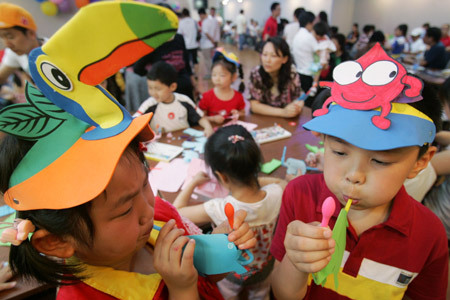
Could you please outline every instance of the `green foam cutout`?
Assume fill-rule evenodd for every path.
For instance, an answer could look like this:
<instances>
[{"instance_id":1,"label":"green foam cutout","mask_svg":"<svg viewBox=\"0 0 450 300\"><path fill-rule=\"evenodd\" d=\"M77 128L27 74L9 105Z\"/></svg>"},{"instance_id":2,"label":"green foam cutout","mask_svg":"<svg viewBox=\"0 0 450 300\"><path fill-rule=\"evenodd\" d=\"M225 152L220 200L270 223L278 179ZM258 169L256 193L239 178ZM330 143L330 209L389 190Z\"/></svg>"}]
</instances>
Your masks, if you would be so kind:
<instances>
[{"instance_id":1,"label":"green foam cutout","mask_svg":"<svg viewBox=\"0 0 450 300\"><path fill-rule=\"evenodd\" d=\"M281 161L276 159L272 159L271 161L266 163L261 166L261 171L266 174L270 174L271 173L276 169L281 166Z\"/></svg>"}]
</instances>

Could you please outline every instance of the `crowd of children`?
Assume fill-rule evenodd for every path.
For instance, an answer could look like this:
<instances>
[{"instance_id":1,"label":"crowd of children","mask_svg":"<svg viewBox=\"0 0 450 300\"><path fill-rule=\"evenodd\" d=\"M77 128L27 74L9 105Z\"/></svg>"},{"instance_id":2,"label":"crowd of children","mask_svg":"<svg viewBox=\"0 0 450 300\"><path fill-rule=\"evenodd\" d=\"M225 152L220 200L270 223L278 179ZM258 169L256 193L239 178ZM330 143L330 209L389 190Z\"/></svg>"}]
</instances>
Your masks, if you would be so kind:
<instances>
[{"instance_id":1,"label":"crowd of children","mask_svg":"<svg viewBox=\"0 0 450 300\"><path fill-rule=\"evenodd\" d=\"M8 106L0 112L0 129L7 134L0 141L0 187L6 204L17 210L16 218L2 234L1 239L12 244L9 261L13 274L59 287L57 299L236 299L245 289L249 299L268 299L271 290L277 299L445 299L448 281L449 200L449 133L441 128L442 106L450 117L450 78L438 92L407 72L398 60L408 60L404 53L413 54L415 64L440 68L442 63L441 38L433 27L425 29L423 44L419 46L419 30L414 29L409 42L407 25L400 24L388 44L379 44L386 37L371 25L365 26L360 36L357 23L348 37L331 31L324 13L318 18L301 8L294 11L300 27L288 43L280 36L267 36L261 44L261 64L251 71L246 102L242 64L237 55L217 46L217 19L211 20L202 9L203 32L183 10L183 30L177 29L177 17L170 8L138 2L104 2L88 5L48 41L36 39L34 21L26 21L31 50L20 54L30 63L30 80L25 89L26 103ZM148 177L150 170L143 154L145 144L156 136L195 126L202 127L206 138L204 160L212 175L230 193L226 197L211 199L200 205L188 205L195 188L212 179L204 172L195 175L172 203L153 195ZM220 125L245 116L248 102L252 113L289 118L298 116L302 111L306 97L313 112L313 119L302 126L323 140L324 149L305 158L307 164L318 169L318 173L277 178L260 176L263 154L251 134L241 125ZM202 274L195 263L194 253L200 246L192 235L204 234L198 226L212 222L213 234L226 234L230 249L248 250L254 261L245 266L246 273ZM134 60L144 57L148 99L144 99L133 116L118 102L106 83L127 63L118 54L130 40L147 43L143 50ZM103 19L95 17L102 10L115 14L119 4L128 13L104 16L117 21L111 26L126 33L133 25L137 36L121 36L91 43L85 47L87 72L68 67L83 59L58 46L68 42L64 34L78 42L81 27L98 24L89 34L94 36ZM178 93L181 75L194 87L197 60L195 46L199 42L208 61L212 88L195 98L193 93ZM0 3L0 38L7 39L6 35L20 27L24 19L11 17L13 12L32 20L32 16L16 5ZM236 32L225 31L225 35L236 36L241 51L251 31L242 10ZM90 55L109 48L112 54L107 58L112 68L105 72ZM339 211L349 205L343 240L335 237ZM331 197L336 208L326 226L319 225L325 214L322 207L327 197ZM339 255L343 261L324 282L318 282L317 277ZM148 23L165 30L157 39L148 38ZM46 122L12 126L28 120L30 112L45 118ZM148 13L140 25L128 21L127 16L144 12ZM231 222L226 207L231 204L236 212ZM280 3L274 2L271 11L279 14ZM0 77L12 68L1 64ZM319 88L318 81L328 79L325 90ZM8 280L8 266L0 270ZM175 53L167 56L164 50L168 47ZM14 43L6 45L14 52Z\"/></svg>"}]
</instances>

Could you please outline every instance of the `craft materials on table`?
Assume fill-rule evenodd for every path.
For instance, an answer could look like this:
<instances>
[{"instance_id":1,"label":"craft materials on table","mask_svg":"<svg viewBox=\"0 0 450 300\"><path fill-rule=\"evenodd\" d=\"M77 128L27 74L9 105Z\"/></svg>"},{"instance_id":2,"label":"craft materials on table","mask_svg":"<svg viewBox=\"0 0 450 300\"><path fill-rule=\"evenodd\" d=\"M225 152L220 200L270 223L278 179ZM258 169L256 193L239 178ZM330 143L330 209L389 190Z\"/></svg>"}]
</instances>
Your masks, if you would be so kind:
<instances>
[{"instance_id":1,"label":"craft materials on table","mask_svg":"<svg viewBox=\"0 0 450 300\"><path fill-rule=\"evenodd\" d=\"M287 147L285 146L284 146L282 155L281 160L281 165L284 166L285 164L285 159Z\"/></svg>"},{"instance_id":2,"label":"craft materials on table","mask_svg":"<svg viewBox=\"0 0 450 300\"><path fill-rule=\"evenodd\" d=\"M184 130L183 133L190 135L194 137L203 137L204 135L205 134L201 131L197 130L193 128L188 128Z\"/></svg>"},{"instance_id":3,"label":"craft materials on table","mask_svg":"<svg viewBox=\"0 0 450 300\"><path fill-rule=\"evenodd\" d=\"M258 125L254 123L246 122L238 120L234 120L229 122L222 126L236 125L240 125L243 126L246 130L250 132L254 130L254 129L258 127Z\"/></svg>"},{"instance_id":4,"label":"craft materials on table","mask_svg":"<svg viewBox=\"0 0 450 300\"><path fill-rule=\"evenodd\" d=\"M309 151L314 153L321 152L323 153L324 152L324 148L323 147L315 146L309 144L305 144L305 148Z\"/></svg>"},{"instance_id":5,"label":"craft materials on table","mask_svg":"<svg viewBox=\"0 0 450 300\"><path fill-rule=\"evenodd\" d=\"M156 195L158 190L168 192L176 192L179 190L186 178L189 164L180 158L176 158L170 162L159 162L149 173L149 179L150 185L153 191L154 195Z\"/></svg>"},{"instance_id":6,"label":"craft materials on table","mask_svg":"<svg viewBox=\"0 0 450 300\"><path fill-rule=\"evenodd\" d=\"M292 136L292 134L276 123L274 126L264 128L252 131L251 133L253 137L258 144L261 144L278 140L290 137Z\"/></svg>"},{"instance_id":7,"label":"craft materials on table","mask_svg":"<svg viewBox=\"0 0 450 300\"><path fill-rule=\"evenodd\" d=\"M147 150L144 154L145 158L157 161L161 161L168 162L175 158L177 156L184 150L183 147L181 147L164 143L158 142L152 142L146 145L147 149Z\"/></svg>"},{"instance_id":8,"label":"craft materials on table","mask_svg":"<svg viewBox=\"0 0 450 300\"><path fill-rule=\"evenodd\" d=\"M188 166L186 179L182 187L183 190L187 185L198 172L203 172L207 173L211 180L195 188L194 193L200 194L209 198L223 198L229 194L229 191L219 184L215 176L211 172L210 168L208 168L203 160L198 158L193 158Z\"/></svg>"},{"instance_id":9,"label":"craft materials on table","mask_svg":"<svg viewBox=\"0 0 450 300\"><path fill-rule=\"evenodd\" d=\"M339 214L336 222L333 229L332 237L335 241L335 250L331 257L331 259L325 268L317 272L312 274L314 281L317 285L324 285L327 279L328 275L334 274L334 278L335 290L339 289L338 288L338 275L342 261L346 245L346 232L348 225L347 214L352 203L352 199L348 199L346 206L342 208Z\"/></svg>"},{"instance_id":10,"label":"craft materials on table","mask_svg":"<svg viewBox=\"0 0 450 300\"><path fill-rule=\"evenodd\" d=\"M282 165L280 160L274 159L273 158L270 162L264 163L261 167L261 172L266 173L264 174L269 174L273 172L276 169Z\"/></svg>"}]
</instances>

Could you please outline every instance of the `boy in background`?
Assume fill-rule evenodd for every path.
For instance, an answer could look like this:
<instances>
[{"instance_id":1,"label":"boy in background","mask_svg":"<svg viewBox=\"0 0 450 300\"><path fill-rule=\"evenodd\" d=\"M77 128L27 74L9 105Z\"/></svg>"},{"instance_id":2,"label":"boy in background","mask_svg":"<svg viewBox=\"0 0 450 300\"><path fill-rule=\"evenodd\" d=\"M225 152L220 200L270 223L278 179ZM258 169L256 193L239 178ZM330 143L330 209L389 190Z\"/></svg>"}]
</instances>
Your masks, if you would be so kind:
<instances>
[{"instance_id":1,"label":"boy in background","mask_svg":"<svg viewBox=\"0 0 450 300\"><path fill-rule=\"evenodd\" d=\"M448 248L445 230L440 220L428 209L407 194L403 185L405 179L414 177L426 167L436 150L431 144L435 136L436 128L440 126L441 106L436 97L412 103L422 90L422 82L406 73L405 69L382 51L381 46L377 45L357 62L351 61L343 63L333 75L335 81L330 85L333 102L328 110L315 111L316 118L305 124L305 128L322 133L324 137L324 173L300 176L289 183L285 190L277 228L271 249L276 260L272 285L276 299L445 299L448 273ZM310 274L320 271L327 265L336 249L336 243L330 229L334 227L340 209L350 198L352 202L348 215L345 252L336 278L338 285L334 284L332 276L328 277L324 286L315 285ZM388 127L381 130L380 111L360 107L372 98L381 101L389 101L392 107L387 116ZM328 196L334 197L337 208L329 222L330 228L317 226L322 218L322 204ZM384 70L373 71L381 63ZM409 85L405 85L403 80L408 80Z\"/></svg>"},{"instance_id":2,"label":"boy in background","mask_svg":"<svg viewBox=\"0 0 450 300\"><path fill-rule=\"evenodd\" d=\"M167 63L160 61L153 65L147 75L147 80L149 91L151 97L143 102L134 116L138 116L150 112L154 113L150 125L153 130L157 132L171 132L187 128L198 124L204 128L204 132L207 137L213 133L212 127L207 119L203 117L203 113L196 106L190 98L181 94L175 93L177 86L177 73L174 67Z\"/></svg>"}]
</instances>

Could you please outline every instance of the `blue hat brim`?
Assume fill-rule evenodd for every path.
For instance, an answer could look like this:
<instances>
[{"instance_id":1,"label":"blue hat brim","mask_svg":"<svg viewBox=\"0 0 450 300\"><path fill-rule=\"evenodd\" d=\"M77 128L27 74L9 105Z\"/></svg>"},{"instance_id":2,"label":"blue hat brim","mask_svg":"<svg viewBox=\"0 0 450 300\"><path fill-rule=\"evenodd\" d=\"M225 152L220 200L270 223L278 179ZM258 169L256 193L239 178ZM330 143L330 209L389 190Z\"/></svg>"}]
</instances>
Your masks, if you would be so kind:
<instances>
[{"instance_id":1,"label":"blue hat brim","mask_svg":"<svg viewBox=\"0 0 450 300\"><path fill-rule=\"evenodd\" d=\"M339 105L330 105L328 113L313 119L303 125L304 128L310 130L339 138L357 147L368 150L379 151L411 146L423 146L424 144L433 142L436 130L434 124L428 120L411 115L395 113L390 113L387 117L391 122L390 126L386 131L375 126L371 120L373 116L380 114L380 111L372 110L365 111L361 110L352 110L344 108Z\"/></svg>"}]
</instances>

